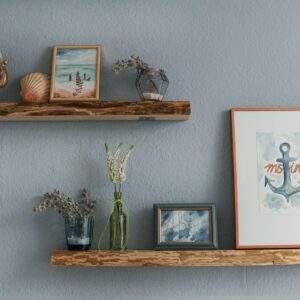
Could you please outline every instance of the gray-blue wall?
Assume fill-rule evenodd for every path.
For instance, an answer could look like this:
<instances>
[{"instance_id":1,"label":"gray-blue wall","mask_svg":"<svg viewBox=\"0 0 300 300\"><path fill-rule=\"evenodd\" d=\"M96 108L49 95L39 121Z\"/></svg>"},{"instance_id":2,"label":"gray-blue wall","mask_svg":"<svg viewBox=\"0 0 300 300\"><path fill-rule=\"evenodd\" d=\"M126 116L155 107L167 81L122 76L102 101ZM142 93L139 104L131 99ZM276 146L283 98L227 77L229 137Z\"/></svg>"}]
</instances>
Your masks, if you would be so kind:
<instances>
[{"instance_id":1,"label":"gray-blue wall","mask_svg":"<svg viewBox=\"0 0 300 300\"><path fill-rule=\"evenodd\" d=\"M129 143L136 144L136 150L128 168L128 181L125 186L126 199L131 212L130 249L151 249L153 234L152 204L156 202L216 202L218 210L220 248L234 248L233 203L229 108L235 106L253 106L300 105L300 1L193 0L107 1L86 0L76 1L0 0L0 48L9 58L10 83L6 89L0 90L0 99L19 99L19 79L26 73L36 71L50 72L51 46L60 43L90 44L100 43L103 47L101 94L103 99L135 99L134 74L113 75L109 68L116 58L138 53L150 64L165 68L170 79L169 98L186 98L192 101L192 120L185 122L119 122L1 123L0 129L0 299L233 299L300 299L300 267L235 268L139 269L83 269L53 268L48 264L51 251L65 246L62 218L53 213L41 215L32 213L32 207L42 193L58 188L75 195L80 187L87 186L99 201L99 211L96 226L96 238L103 228L111 205L112 188L106 177L103 144Z\"/></svg>"}]
</instances>

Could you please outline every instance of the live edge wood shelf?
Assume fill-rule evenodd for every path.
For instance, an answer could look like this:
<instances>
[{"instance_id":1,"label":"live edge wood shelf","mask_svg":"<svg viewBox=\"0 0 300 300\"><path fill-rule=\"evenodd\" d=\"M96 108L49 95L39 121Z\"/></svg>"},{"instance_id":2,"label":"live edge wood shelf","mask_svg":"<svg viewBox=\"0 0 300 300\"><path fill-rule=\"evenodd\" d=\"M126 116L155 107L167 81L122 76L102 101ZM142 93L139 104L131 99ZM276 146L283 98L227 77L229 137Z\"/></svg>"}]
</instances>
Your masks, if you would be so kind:
<instances>
[{"instance_id":1,"label":"live edge wood shelf","mask_svg":"<svg viewBox=\"0 0 300 300\"><path fill-rule=\"evenodd\" d=\"M187 120L191 113L190 101L139 101L131 102L109 101L90 101L88 102L61 102L33 105L22 104L10 102L0 102L0 121L54 121L107 120L153 120L176 121L180 121Z\"/></svg>"},{"instance_id":2,"label":"live edge wood shelf","mask_svg":"<svg viewBox=\"0 0 300 300\"><path fill-rule=\"evenodd\" d=\"M91 267L224 267L247 266L289 265L296 265L300 264L300 249L273 249L271 250L223 250L201 251L160 251L144 250L118 251L99 251L95 250L85 251L78 251L58 250L53 253L51 259L52 266L68 266Z\"/></svg>"}]
</instances>

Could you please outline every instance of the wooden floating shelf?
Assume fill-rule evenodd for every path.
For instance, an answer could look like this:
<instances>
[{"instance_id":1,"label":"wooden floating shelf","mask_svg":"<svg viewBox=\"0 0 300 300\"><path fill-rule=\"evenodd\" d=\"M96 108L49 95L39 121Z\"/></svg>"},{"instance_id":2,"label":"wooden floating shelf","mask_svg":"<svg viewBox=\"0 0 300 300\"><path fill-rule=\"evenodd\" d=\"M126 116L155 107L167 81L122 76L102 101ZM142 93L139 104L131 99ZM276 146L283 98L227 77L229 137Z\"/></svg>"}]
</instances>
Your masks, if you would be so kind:
<instances>
[{"instance_id":1,"label":"wooden floating shelf","mask_svg":"<svg viewBox=\"0 0 300 300\"><path fill-rule=\"evenodd\" d=\"M90 101L88 102L58 102L35 105L31 105L19 103L6 102L6 103L0 102L0 121L76 121L83 120L87 121L92 120L152 120L177 121L187 120L191 113L190 101L139 101L133 102L101 101Z\"/></svg>"},{"instance_id":2,"label":"wooden floating shelf","mask_svg":"<svg viewBox=\"0 0 300 300\"><path fill-rule=\"evenodd\" d=\"M51 259L52 266L68 266L91 267L226 267L249 266L289 265L296 265L300 264L300 249L273 249L271 250L222 250L200 251L158 251L142 250L120 251L99 251L95 250L85 251L78 251L58 250L53 253Z\"/></svg>"}]
</instances>

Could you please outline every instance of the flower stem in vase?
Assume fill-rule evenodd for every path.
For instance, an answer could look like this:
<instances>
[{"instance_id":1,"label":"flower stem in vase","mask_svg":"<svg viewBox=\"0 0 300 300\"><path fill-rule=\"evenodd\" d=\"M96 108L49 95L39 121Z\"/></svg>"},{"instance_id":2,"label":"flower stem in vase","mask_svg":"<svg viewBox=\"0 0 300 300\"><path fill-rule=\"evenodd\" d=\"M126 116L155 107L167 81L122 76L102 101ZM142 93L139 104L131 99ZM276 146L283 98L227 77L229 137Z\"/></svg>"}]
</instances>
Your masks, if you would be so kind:
<instances>
[{"instance_id":1,"label":"flower stem in vase","mask_svg":"<svg viewBox=\"0 0 300 300\"><path fill-rule=\"evenodd\" d=\"M115 192L114 194L114 198L113 202L114 204L113 211L110 216L110 249L113 250L126 250L128 246L128 217L123 207L123 202L122 193L120 192Z\"/></svg>"}]
</instances>

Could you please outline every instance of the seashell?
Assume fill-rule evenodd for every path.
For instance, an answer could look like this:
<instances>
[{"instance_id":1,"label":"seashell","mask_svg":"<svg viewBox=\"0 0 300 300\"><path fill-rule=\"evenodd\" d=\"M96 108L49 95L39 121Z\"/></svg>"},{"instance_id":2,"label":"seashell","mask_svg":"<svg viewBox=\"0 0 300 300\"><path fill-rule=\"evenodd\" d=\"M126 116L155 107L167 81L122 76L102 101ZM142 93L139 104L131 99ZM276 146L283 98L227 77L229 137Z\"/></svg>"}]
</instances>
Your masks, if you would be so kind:
<instances>
[{"instance_id":1,"label":"seashell","mask_svg":"<svg viewBox=\"0 0 300 300\"><path fill-rule=\"evenodd\" d=\"M50 80L48 75L47 74L39 73L31 73L26 75L22 78L20 82L21 88L21 93L22 99L24 102L31 103L42 103L47 102L49 101L50 89Z\"/></svg>"}]
</instances>

